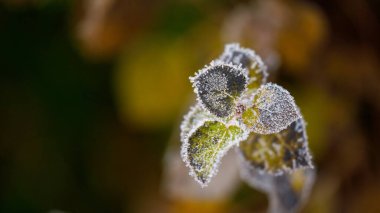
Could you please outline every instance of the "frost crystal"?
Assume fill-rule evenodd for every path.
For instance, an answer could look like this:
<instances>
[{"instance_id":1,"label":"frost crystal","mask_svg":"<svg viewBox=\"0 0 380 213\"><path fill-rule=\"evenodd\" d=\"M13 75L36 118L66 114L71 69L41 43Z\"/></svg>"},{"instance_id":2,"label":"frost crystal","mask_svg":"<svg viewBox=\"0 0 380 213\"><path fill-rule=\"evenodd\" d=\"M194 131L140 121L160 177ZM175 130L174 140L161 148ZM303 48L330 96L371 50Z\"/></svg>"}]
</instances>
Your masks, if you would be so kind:
<instances>
[{"instance_id":1,"label":"frost crystal","mask_svg":"<svg viewBox=\"0 0 380 213\"><path fill-rule=\"evenodd\" d=\"M247 71L241 67L230 64L216 63L212 63L211 65L201 70L195 77L191 78L194 88L199 100L203 107L213 114L219 117L227 117L233 113L237 102L243 92L246 88L247 83L248 79L247 75Z\"/></svg>"},{"instance_id":2,"label":"frost crystal","mask_svg":"<svg viewBox=\"0 0 380 213\"><path fill-rule=\"evenodd\" d=\"M231 147L240 141L246 138L246 135L243 130L236 126L229 126L217 121L206 121L192 132L190 132L189 137L187 137L182 145L181 152L183 160L190 169L190 175L194 177L199 184L203 187L207 185L214 174L216 174L218 165L222 157L228 150Z\"/></svg>"},{"instance_id":3,"label":"frost crystal","mask_svg":"<svg viewBox=\"0 0 380 213\"><path fill-rule=\"evenodd\" d=\"M276 134L265 135L251 134L247 140L240 143L239 152L246 163L256 170L276 175L286 172L291 172L297 169L304 168L313 168L309 152L306 131L304 122L302 118L301 118L294 122L286 129Z\"/></svg>"},{"instance_id":4,"label":"frost crystal","mask_svg":"<svg viewBox=\"0 0 380 213\"><path fill-rule=\"evenodd\" d=\"M260 56L258 56L253 50L246 48L242 48L239 44L234 43L226 45L223 54L217 59L226 63L231 63L235 65L240 65L244 68L249 69L249 77L250 79L248 85L248 89L257 89L260 85L265 84L268 76L267 68L264 64Z\"/></svg>"},{"instance_id":5,"label":"frost crystal","mask_svg":"<svg viewBox=\"0 0 380 213\"><path fill-rule=\"evenodd\" d=\"M280 86L275 84L269 83L262 86L258 89L256 93L253 101L253 105L247 109L247 111L243 113L243 122L254 132L260 134L269 134L276 133L284 129L289 125L300 117L299 111L295 104L293 97L289 93L289 92Z\"/></svg>"},{"instance_id":6,"label":"frost crystal","mask_svg":"<svg viewBox=\"0 0 380 213\"><path fill-rule=\"evenodd\" d=\"M303 169L313 168L308 148L305 124L292 96L283 87L270 83L265 84L268 74L262 60L252 50L240 47L239 44L230 44L225 47L224 52L218 59L199 71L195 76L190 78L197 96L197 103L184 118L181 127L181 156L186 165L190 170L190 174L202 187L206 186L217 171L218 165L223 155L233 146L239 145L239 152L244 165L244 170L248 179L252 181L251 175L259 183L257 187L270 194L277 206L287 209L294 209L298 204L299 194L292 195L293 187L292 183L295 174ZM277 185L284 182L284 186ZM290 200L285 200L288 195Z\"/></svg>"},{"instance_id":7,"label":"frost crystal","mask_svg":"<svg viewBox=\"0 0 380 213\"><path fill-rule=\"evenodd\" d=\"M180 139L181 137L181 142L184 142L189 135L189 132L193 131L193 129L197 127L202 123L207 120L214 120L215 116L202 109L202 107L198 104L194 105L196 106L191 107L189 112L185 116L180 128L181 128Z\"/></svg>"}]
</instances>

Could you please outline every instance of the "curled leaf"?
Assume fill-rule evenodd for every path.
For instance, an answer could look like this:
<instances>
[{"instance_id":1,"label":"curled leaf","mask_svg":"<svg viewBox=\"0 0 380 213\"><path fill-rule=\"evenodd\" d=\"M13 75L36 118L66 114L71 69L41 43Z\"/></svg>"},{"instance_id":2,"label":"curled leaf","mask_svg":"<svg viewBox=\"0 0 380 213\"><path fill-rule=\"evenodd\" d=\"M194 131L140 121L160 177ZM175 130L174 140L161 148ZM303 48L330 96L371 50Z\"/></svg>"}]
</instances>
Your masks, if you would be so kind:
<instances>
[{"instance_id":1,"label":"curled leaf","mask_svg":"<svg viewBox=\"0 0 380 213\"><path fill-rule=\"evenodd\" d=\"M249 78L248 89L256 89L266 82L268 75L267 69L262 60L261 57L256 54L253 50L246 48L240 47L238 43L226 44L223 54L218 59L226 63L231 63L235 65L240 65L244 68L249 69Z\"/></svg>"},{"instance_id":2,"label":"curled leaf","mask_svg":"<svg viewBox=\"0 0 380 213\"><path fill-rule=\"evenodd\" d=\"M311 157L309 152L304 120L301 118L294 122L286 129L278 133L266 135L251 134L246 141L240 143L239 148L239 152L246 163L250 165L254 169L271 174L277 175L286 172L290 172L300 168L313 168Z\"/></svg>"},{"instance_id":3,"label":"curled leaf","mask_svg":"<svg viewBox=\"0 0 380 213\"><path fill-rule=\"evenodd\" d=\"M163 164L162 191L164 196L172 201L181 201L188 200L186 201L196 200L204 202L215 202L215 200L228 200L234 193L240 185L241 181L239 174L238 158L236 158L236 153L231 151L226 153L224 157L221 160L217 175L213 177L212 181L207 185L207 190L205 190L189 175L188 168L183 163L181 157L178 153L180 148L176 144L170 143L169 147L165 152Z\"/></svg>"},{"instance_id":4,"label":"curled leaf","mask_svg":"<svg viewBox=\"0 0 380 213\"><path fill-rule=\"evenodd\" d=\"M244 124L252 131L259 134L269 134L276 133L288 127L291 123L300 118L300 114L298 109L295 104L293 97L289 93L289 92L280 86L275 84L269 83L262 86L256 91L252 106L247 109L242 115L242 119Z\"/></svg>"},{"instance_id":5,"label":"curled leaf","mask_svg":"<svg viewBox=\"0 0 380 213\"><path fill-rule=\"evenodd\" d=\"M230 64L218 63L211 63L211 65L205 68L198 72L195 77L191 78L191 80L199 101L205 109L206 109L211 113L219 117L227 117L233 113L235 109L237 100L239 99L246 87L248 79L247 75L247 71L241 67Z\"/></svg>"},{"instance_id":6,"label":"curled leaf","mask_svg":"<svg viewBox=\"0 0 380 213\"><path fill-rule=\"evenodd\" d=\"M181 151L182 157L186 164L190 169L190 175L194 177L197 182L203 187L207 185L214 174L216 174L218 165L223 155L227 152L229 148L246 138L246 135L242 129L237 126L231 125L232 126L227 126L223 123L216 121L206 121L192 131L182 144Z\"/></svg>"},{"instance_id":7,"label":"curled leaf","mask_svg":"<svg viewBox=\"0 0 380 213\"><path fill-rule=\"evenodd\" d=\"M252 187L257 189L267 194L269 199L269 212L274 213L290 213L295 212L300 209L309 196L313 185L315 180L316 173L314 169L300 169L295 171L291 173L286 173L279 175L275 176L270 174L253 169L247 165L243 162L240 167L241 175L242 179L246 182Z\"/></svg>"}]
</instances>

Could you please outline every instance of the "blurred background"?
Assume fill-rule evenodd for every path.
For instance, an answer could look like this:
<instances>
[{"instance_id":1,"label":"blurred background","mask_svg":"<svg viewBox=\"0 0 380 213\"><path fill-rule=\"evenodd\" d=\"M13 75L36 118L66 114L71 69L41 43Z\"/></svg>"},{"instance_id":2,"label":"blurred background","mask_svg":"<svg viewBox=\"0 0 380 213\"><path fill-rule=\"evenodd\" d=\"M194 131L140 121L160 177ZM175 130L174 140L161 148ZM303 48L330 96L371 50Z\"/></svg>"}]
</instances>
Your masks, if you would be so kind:
<instances>
[{"instance_id":1,"label":"blurred background","mask_svg":"<svg viewBox=\"0 0 380 213\"><path fill-rule=\"evenodd\" d=\"M179 157L179 125L183 115L195 100L188 77L221 54L226 42L240 42L243 46L255 49L269 66L270 80L287 88L295 98L308 124L309 145L313 154L318 175L309 200L301 212L380 212L380 0L133 0L0 0L0 212L47 212L51 213L86 212L265 212L268 205L267 197L239 180L233 157L226 156L220 172L209 189L201 190L188 175Z\"/></svg>"}]
</instances>

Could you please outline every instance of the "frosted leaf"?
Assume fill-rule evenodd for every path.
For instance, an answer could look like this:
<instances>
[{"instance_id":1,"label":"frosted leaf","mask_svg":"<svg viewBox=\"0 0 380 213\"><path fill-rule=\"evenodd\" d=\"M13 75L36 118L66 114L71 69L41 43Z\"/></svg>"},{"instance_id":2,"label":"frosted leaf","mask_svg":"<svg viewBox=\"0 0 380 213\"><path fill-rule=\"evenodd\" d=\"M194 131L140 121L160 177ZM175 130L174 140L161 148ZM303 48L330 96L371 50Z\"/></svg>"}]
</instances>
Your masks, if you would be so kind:
<instances>
[{"instance_id":1,"label":"frosted leaf","mask_svg":"<svg viewBox=\"0 0 380 213\"><path fill-rule=\"evenodd\" d=\"M285 173L277 176L273 175L253 169L243 162L240 167L240 171L242 179L246 182L252 187L257 189L267 194L269 201L269 212L274 213L290 213L297 212L308 199L313 185L315 180L316 173L314 169L300 169L295 171L291 173Z\"/></svg>"},{"instance_id":2,"label":"frosted leaf","mask_svg":"<svg viewBox=\"0 0 380 213\"><path fill-rule=\"evenodd\" d=\"M180 134L181 142L184 142L189 135L188 135L193 129L197 127L206 120L215 120L215 116L214 116L206 111L198 104L195 104L197 105L191 107L189 112L184 116L184 119L180 126L181 132Z\"/></svg>"},{"instance_id":3,"label":"frosted leaf","mask_svg":"<svg viewBox=\"0 0 380 213\"><path fill-rule=\"evenodd\" d=\"M258 56L253 50L246 48L242 48L238 43L226 44L223 54L218 59L226 63L231 63L235 65L240 65L244 68L249 69L249 78L248 89L256 89L266 82L268 75L267 68L264 64L260 56Z\"/></svg>"},{"instance_id":4,"label":"frosted leaf","mask_svg":"<svg viewBox=\"0 0 380 213\"><path fill-rule=\"evenodd\" d=\"M252 106L248 107L248 108L242 115L242 120L245 125L252 131L259 134L269 134L276 133L284 129L289 125L300 117L299 111L295 104L293 97L289 93L289 92L280 86L275 84L269 83L262 86L256 91Z\"/></svg>"},{"instance_id":5,"label":"frosted leaf","mask_svg":"<svg viewBox=\"0 0 380 213\"><path fill-rule=\"evenodd\" d=\"M240 143L239 148L239 152L244 160L254 169L271 174L277 175L286 172L290 172L300 168L313 168L311 157L308 147L308 142L304 122L302 118L301 118L294 122L286 129L278 133L266 135L255 134L251 134L246 141Z\"/></svg>"},{"instance_id":6,"label":"frosted leaf","mask_svg":"<svg viewBox=\"0 0 380 213\"><path fill-rule=\"evenodd\" d=\"M286 174L278 176L273 176L273 184L275 188L270 195L270 203L269 212L276 213L292 213L297 211L308 199L313 185L315 180L315 169L300 169L290 174Z\"/></svg>"},{"instance_id":7,"label":"frosted leaf","mask_svg":"<svg viewBox=\"0 0 380 213\"><path fill-rule=\"evenodd\" d=\"M207 185L214 174L216 174L218 165L222 156L227 152L229 148L246 138L246 134L237 126L229 126L217 121L206 121L188 135L191 135L186 139L182 145L181 150L182 157L187 166L190 168L190 175L194 177L197 182L203 187Z\"/></svg>"},{"instance_id":8,"label":"frosted leaf","mask_svg":"<svg viewBox=\"0 0 380 213\"><path fill-rule=\"evenodd\" d=\"M233 113L236 105L237 101L240 97L244 90L245 91L248 79L247 75L247 71L241 67L230 64L218 63L211 63L211 65L205 68L198 72L195 77L189 79L193 82L193 86L198 97L198 101L202 104L203 107L213 114L219 117L227 117Z\"/></svg>"},{"instance_id":9,"label":"frosted leaf","mask_svg":"<svg viewBox=\"0 0 380 213\"><path fill-rule=\"evenodd\" d=\"M178 155L179 151L179 147L171 143L170 148L166 150L163 163L163 174L161 186L163 195L173 201L194 200L205 202L215 202L215 200L225 200L231 197L240 185L239 167L235 152L228 151L221 160L218 173L207 186L207 190L204 190L190 175L189 177L188 169L183 163L180 155Z\"/></svg>"}]
</instances>

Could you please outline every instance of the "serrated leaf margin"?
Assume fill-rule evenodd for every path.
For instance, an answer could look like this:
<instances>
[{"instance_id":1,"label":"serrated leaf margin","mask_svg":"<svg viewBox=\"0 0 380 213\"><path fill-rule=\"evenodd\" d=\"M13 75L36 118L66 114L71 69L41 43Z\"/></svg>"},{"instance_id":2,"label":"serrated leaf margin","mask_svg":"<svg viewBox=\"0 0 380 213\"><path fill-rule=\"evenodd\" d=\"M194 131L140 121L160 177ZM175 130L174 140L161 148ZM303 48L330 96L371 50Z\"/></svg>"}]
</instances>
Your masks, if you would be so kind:
<instances>
[{"instance_id":1,"label":"serrated leaf margin","mask_svg":"<svg viewBox=\"0 0 380 213\"><path fill-rule=\"evenodd\" d=\"M243 75L245 80L246 80L244 87L244 89L238 97L236 97L235 101L235 105L239 102L241 98L247 91L247 86L249 82L249 71L245 68L244 68L240 65L235 65L231 63L226 63L222 61L216 60L212 60L209 65L207 65L194 74L194 76L189 77L189 79L192 85L194 93L196 94L196 100L199 105L205 110L210 113L214 115L205 105L201 99L199 93L197 85L198 85L196 81L199 77L213 68L217 66L225 66L230 68L239 75ZM227 117L227 118L231 116L231 115Z\"/></svg>"}]
</instances>

